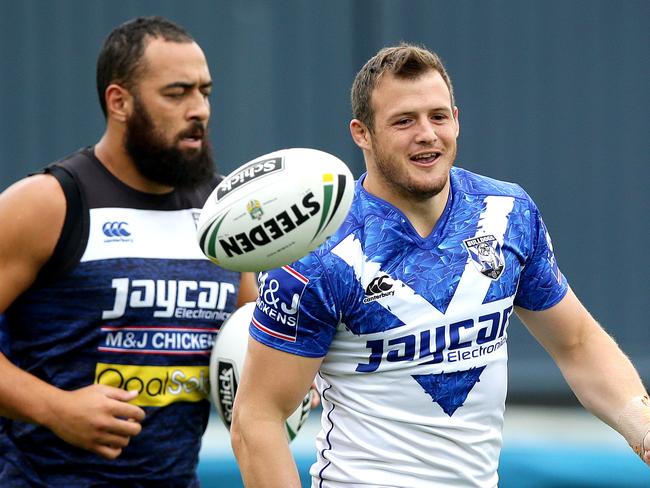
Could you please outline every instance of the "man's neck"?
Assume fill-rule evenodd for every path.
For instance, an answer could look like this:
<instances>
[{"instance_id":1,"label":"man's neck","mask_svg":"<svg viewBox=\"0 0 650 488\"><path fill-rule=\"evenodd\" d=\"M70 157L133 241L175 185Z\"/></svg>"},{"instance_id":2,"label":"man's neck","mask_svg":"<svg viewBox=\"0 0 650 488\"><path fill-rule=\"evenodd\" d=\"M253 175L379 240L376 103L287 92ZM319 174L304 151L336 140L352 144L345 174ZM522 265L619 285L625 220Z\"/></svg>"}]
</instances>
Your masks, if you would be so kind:
<instances>
[{"instance_id":1,"label":"man's neck","mask_svg":"<svg viewBox=\"0 0 650 488\"><path fill-rule=\"evenodd\" d=\"M448 178L444 188L436 195L428 199L422 200L415 199L388 189L387 185L376 185L366 177L363 183L364 188L370 193L384 200L393 205L401 211L421 237L426 237L431 233L444 211L448 201L450 192L450 178Z\"/></svg>"}]
</instances>

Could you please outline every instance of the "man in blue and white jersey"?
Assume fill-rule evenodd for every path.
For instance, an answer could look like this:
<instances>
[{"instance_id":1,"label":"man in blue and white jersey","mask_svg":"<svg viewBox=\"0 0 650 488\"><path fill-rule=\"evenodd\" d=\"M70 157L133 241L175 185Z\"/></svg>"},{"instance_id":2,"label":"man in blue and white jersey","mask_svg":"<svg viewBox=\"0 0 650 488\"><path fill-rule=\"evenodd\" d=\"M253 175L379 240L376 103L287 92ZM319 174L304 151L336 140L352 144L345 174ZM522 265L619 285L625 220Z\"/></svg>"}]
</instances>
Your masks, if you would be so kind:
<instances>
[{"instance_id":1,"label":"man in blue and white jersey","mask_svg":"<svg viewBox=\"0 0 650 488\"><path fill-rule=\"evenodd\" d=\"M352 137L363 152L368 172L360 177L350 213L336 234L319 249L291 265L260 274L257 307L252 321L246 366L236 398L232 428L233 446L247 487L299 487L299 481L283 430L283 419L296 407L316 372L323 405L322 429L317 437L317 460L311 469L312 487L488 488L496 486L507 381L507 325L515 311L557 363L583 405L621 433L647 463L648 459L650 415L645 389L631 363L576 298L557 266L548 232L535 204L521 187L454 168L459 127L451 80L436 54L418 47L405 44L381 50L359 71L352 89Z\"/></svg>"}]
</instances>

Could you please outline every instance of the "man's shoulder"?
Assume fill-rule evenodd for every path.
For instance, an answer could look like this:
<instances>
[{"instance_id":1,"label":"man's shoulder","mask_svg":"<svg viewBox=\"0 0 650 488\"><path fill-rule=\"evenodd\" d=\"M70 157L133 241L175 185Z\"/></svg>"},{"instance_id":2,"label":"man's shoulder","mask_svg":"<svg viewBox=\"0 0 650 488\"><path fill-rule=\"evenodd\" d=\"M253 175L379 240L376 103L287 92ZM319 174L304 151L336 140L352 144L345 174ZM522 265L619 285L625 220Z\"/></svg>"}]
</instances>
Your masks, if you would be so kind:
<instances>
[{"instance_id":1,"label":"man's shoulder","mask_svg":"<svg viewBox=\"0 0 650 488\"><path fill-rule=\"evenodd\" d=\"M467 194L491 196L506 196L523 199L528 199L528 196L521 186L516 183L500 180L473 172L459 167L453 167L451 170L451 176L452 186L455 191L461 191Z\"/></svg>"},{"instance_id":2,"label":"man's shoulder","mask_svg":"<svg viewBox=\"0 0 650 488\"><path fill-rule=\"evenodd\" d=\"M0 197L0 219L3 223L3 237L0 246L0 255L6 258L0 265L11 265L11 270L20 272L17 279L22 279L26 276L31 280L51 255L61 232L66 211L66 201L61 187L55 178L46 174L33 174L15 183L5 190Z\"/></svg>"},{"instance_id":3,"label":"man's shoulder","mask_svg":"<svg viewBox=\"0 0 650 488\"><path fill-rule=\"evenodd\" d=\"M94 160L95 158L93 151L90 147L83 147L56 160L49 163L41 169L38 173L50 173L53 167L63 168L70 172L72 172L81 165L88 164L89 160Z\"/></svg>"}]
</instances>

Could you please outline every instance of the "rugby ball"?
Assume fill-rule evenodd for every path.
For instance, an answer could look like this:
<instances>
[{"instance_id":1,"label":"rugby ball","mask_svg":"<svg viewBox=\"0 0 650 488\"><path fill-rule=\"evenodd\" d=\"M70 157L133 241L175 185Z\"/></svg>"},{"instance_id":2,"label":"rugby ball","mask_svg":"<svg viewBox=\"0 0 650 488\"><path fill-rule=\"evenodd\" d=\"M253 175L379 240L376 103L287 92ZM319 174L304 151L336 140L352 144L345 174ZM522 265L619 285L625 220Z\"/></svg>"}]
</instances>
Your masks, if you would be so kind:
<instances>
[{"instance_id":1,"label":"rugby ball","mask_svg":"<svg viewBox=\"0 0 650 488\"><path fill-rule=\"evenodd\" d=\"M248 330L255 307L255 302L250 302L237 309L223 324L218 334L211 353L209 370L210 388L210 396L225 426L229 431L232 418L232 410L237 389L242 372L248 339ZM294 439L304 424L311 410L311 389L305 396L301 403L287 419L285 423L285 428L289 441Z\"/></svg>"},{"instance_id":2,"label":"rugby ball","mask_svg":"<svg viewBox=\"0 0 650 488\"><path fill-rule=\"evenodd\" d=\"M349 211L354 191L354 178L345 163L329 153L309 148L289 148L269 153L244 164L224 178L208 198L200 214L197 226L197 236L201 250L212 261L221 267L236 271L261 271L289 264L314 250L338 229Z\"/></svg>"}]
</instances>

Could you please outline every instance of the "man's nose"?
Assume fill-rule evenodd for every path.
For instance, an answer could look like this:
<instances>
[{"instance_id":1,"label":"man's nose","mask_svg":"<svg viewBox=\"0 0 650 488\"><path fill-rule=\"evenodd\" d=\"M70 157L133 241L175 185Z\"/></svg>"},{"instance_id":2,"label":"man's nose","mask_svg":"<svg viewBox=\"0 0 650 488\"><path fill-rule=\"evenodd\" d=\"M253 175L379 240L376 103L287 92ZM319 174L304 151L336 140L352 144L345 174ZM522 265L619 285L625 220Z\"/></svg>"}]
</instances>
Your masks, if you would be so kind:
<instances>
[{"instance_id":1,"label":"man's nose","mask_svg":"<svg viewBox=\"0 0 650 488\"><path fill-rule=\"evenodd\" d=\"M197 94L192 97L190 101L190 105L187 112L187 117L190 121L191 119L198 120L204 122L208 122L210 115L210 103L208 97L201 92L197 92Z\"/></svg>"},{"instance_id":2,"label":"man's nose","mask_svg":"<svg viewBox=\"0 0 650 488\"><path fill-rule=\"evenodd\" d=\"M436 126L427 117L426 119L420 120L417 125L416 142L420 144L431 144L437 140L438 138L436 131Z\"/></svg>"}]
</instances>

